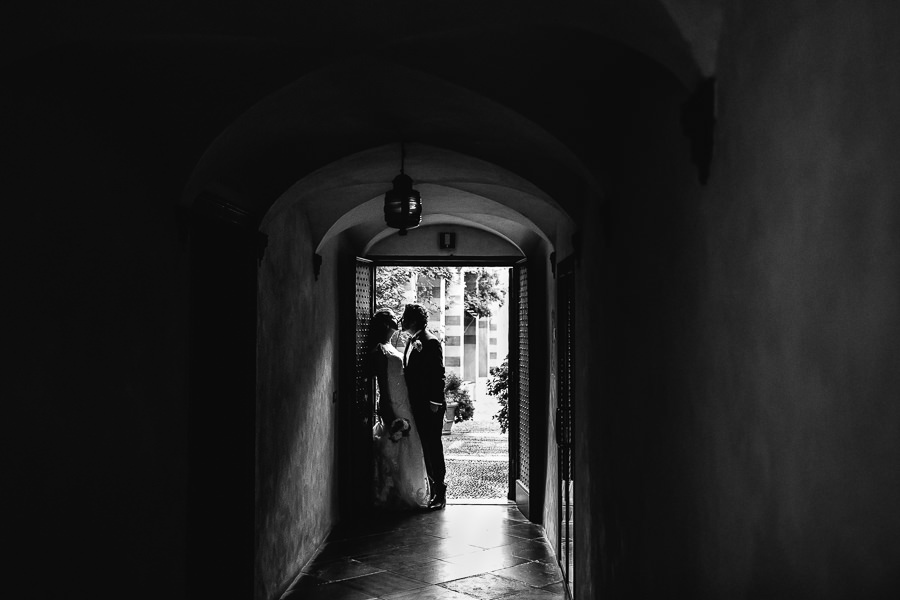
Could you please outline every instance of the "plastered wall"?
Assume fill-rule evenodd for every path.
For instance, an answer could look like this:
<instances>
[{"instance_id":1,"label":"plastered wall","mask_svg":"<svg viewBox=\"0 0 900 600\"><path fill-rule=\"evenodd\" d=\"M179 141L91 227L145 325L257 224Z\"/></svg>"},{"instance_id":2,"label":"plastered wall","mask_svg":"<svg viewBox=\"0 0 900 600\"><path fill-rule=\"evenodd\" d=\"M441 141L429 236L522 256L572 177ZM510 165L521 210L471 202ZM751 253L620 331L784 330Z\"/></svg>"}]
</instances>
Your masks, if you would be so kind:
<instances>
[{"instance_id":1,"label":"plastered wall","mask_svg":"<svg viewBox=\"0 0 900 600\"><path fill-rule=\"evenodd\" d=\"M266 226L269 243L259 271L259 289L257 447L257 509L256 597L262 599L277 597L312 556L337 519L336 408L333 398L337 389L337 292L333 249L323 256L326 265L316 281L312 266L313 248L303 211L288 209Z\"/></svg>"},{"instance_id":2,"label":"plastered wall","mask_svg":"<svg viewBox=\"0 0 900 600\"><path fill-rule=\"evenodd\" d=\"M395 233L375 244L367 254L377 256L419 256L442 257L484 257L497 256L508 257L521 256L522 250L505 240L488 232L472 228L452 225L454 226L422 226L409 231L405 237ZM455 234L455 247L451 249L440 249L439 238L442 232L449 232Z\"/></svg>"},{"instance_id":3,"label":"plastered wall","mask_svg":"<svg viewBox=\"0 0 900 600\"><path fill-rule=\"evenodd\" d=\"M585 224L576 251L576 366L575 589L577 598L674 596L689 585L693 533L689 527L695 499L690 480L692 439L685 429L692 413L692 377L696 352L696 284L704 269L698 217L700 188L689 158L689 141L681 134L680 107L688 93L665 73L648 70L639 84L624 91L610 152L597 167L611 170L603 197L585 197L581 222Z\"/></svg>"},{"instance_id":4,"label":"plastered wall","mask_svg":"<svg viewBox=\"0 0 900 600\"><path fill-rule=\"evenodd\" d=\"M894 466L900 459L900 406L896 401L900 377L900 235L900 142L900 80L896 77L900 48L896 32L900 17L897 7L881 2L741 3L726 10L725 36L720 51L720 131L713 180L705 213L708 274L702 294L704 358L701 369L708 374L698 414L704 461L697 473L705 494L699 526L700 567L706 594L739 597L895 597L899 590L900 476Z\"/></svg>"},{"instance_id":5,"label":"plastered wall","mask_svg":"<svg viewBox=\"0 0 900 600\"><path fill-rule=\"evenodd\" d=\"M898 10L883 3L742 2L728 5L719 53L716 147L708 186L698 186L679 125L679 86L646 87L630 104L634 116L623 120L621 149L603 201L587 201L584 221L603 235L583 237L578 315L585 334L579 341L579 380L576 523L585 540L577 546L576 597L821 598L889 598L898 595L900 475L900 405L895 401L900 380L900 235L900 171L900 81L896 76Z\"/></svg>"}]
</instances>

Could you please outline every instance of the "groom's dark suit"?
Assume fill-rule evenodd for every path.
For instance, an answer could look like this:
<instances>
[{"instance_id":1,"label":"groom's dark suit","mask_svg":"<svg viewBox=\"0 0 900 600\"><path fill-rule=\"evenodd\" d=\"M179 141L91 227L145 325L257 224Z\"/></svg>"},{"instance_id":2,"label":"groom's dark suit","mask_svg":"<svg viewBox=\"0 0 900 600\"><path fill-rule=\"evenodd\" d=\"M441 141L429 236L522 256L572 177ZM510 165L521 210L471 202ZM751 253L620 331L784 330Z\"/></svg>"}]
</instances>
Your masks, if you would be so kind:
<instances>
[{"instance_id":1,"label":"groom's dark suit","mask_svg":"<svg viewBox=\"0 0 900 600\"><path fill-rule=\"evenodd\" d=\"M432 493L442 497L445 491L445 464L441 439L446 403L444 396L444 368L443 355L440 340L424 329L408 341L405 354L404 372L412 411L422 443L427 474L432 482ZM434 404L439 408L434 412L430 409Z\"/></svg>"}]
</instances>

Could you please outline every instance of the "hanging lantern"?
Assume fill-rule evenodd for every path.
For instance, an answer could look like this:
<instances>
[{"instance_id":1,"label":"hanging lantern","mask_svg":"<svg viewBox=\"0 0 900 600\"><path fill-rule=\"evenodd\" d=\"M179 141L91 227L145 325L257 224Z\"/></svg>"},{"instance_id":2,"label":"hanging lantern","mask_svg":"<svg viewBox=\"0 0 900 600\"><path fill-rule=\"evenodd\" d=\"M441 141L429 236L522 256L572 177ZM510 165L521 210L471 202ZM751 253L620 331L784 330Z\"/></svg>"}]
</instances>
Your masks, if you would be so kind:
<instances>
[{"instance_id":1,"label":"hanging lantern","mask_svg":"<svg viewBox=\"0 0 900 600\"><path fill-rule=\"evenodd\" d=\"M399 229L399 235L405 236L408 230L419 226L422 219L422 203L420 193L412 188L412 179L404 173L404 164L405 152L401 147L401 173L393 179L393 188L385 193L384 214L386 224L390 227Z\"/></svg>"}]
</instances>

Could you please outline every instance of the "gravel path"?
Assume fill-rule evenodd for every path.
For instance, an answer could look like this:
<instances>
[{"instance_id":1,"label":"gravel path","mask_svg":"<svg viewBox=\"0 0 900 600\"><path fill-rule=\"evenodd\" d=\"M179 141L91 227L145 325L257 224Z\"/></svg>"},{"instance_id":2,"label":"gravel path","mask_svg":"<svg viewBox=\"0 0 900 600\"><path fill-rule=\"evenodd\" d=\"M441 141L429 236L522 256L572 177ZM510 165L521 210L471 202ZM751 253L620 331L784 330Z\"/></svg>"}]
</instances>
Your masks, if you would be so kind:
<instances>
[{"instance_id":1,"label":"gravel path","mask_svg":"<svg viewBox=\"0 0 900 600\"><path fill-rule=\"evenodd\" d=\"M442 437L447 468L448 500L464 500L469 499L488 500L493 499L505 501L508 493L508 435L500 433L499 424L495 421L477 421L472 420L453 424L451 434Z\"/></svg>"}]
</instances>

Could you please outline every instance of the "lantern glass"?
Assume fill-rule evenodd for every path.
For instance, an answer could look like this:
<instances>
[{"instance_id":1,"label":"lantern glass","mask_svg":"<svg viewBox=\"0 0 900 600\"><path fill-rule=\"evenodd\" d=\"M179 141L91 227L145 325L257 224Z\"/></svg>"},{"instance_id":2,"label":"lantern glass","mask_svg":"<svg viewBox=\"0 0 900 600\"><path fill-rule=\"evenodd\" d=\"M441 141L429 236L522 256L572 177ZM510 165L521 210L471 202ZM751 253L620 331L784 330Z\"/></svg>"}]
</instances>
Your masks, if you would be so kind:
<instances>
[{"instance_id":1,"label":"lantern glass","mask_svg":"<svg viewBox=\"0 0 900 600\"><path fill-rule=\"evenodd\" d=\"M386 224L390 227L400 229L402 234L408 229L416 228L421 224L422 216L422 208L421 197L418 191L414 190L410 187L406 189L399 189L395 179L395 188L385 193L384 213Z\"/></svg>"},{"instance_id":2,"label":"lantern glass","mask_svg":"<svg viewBox=\"0 0 900 600\"><path fill-rule=\"evenodd\" d=\"M403 159L404 153L401 157L401 172L393 180L393 187L385 193L384 208L385 221L388 226L399 229L399 235L405 235L407 229L418 227L422 219L422 203L420 193L412 188L412 179L403 172Z\"/></svg>"}]
</instances>

